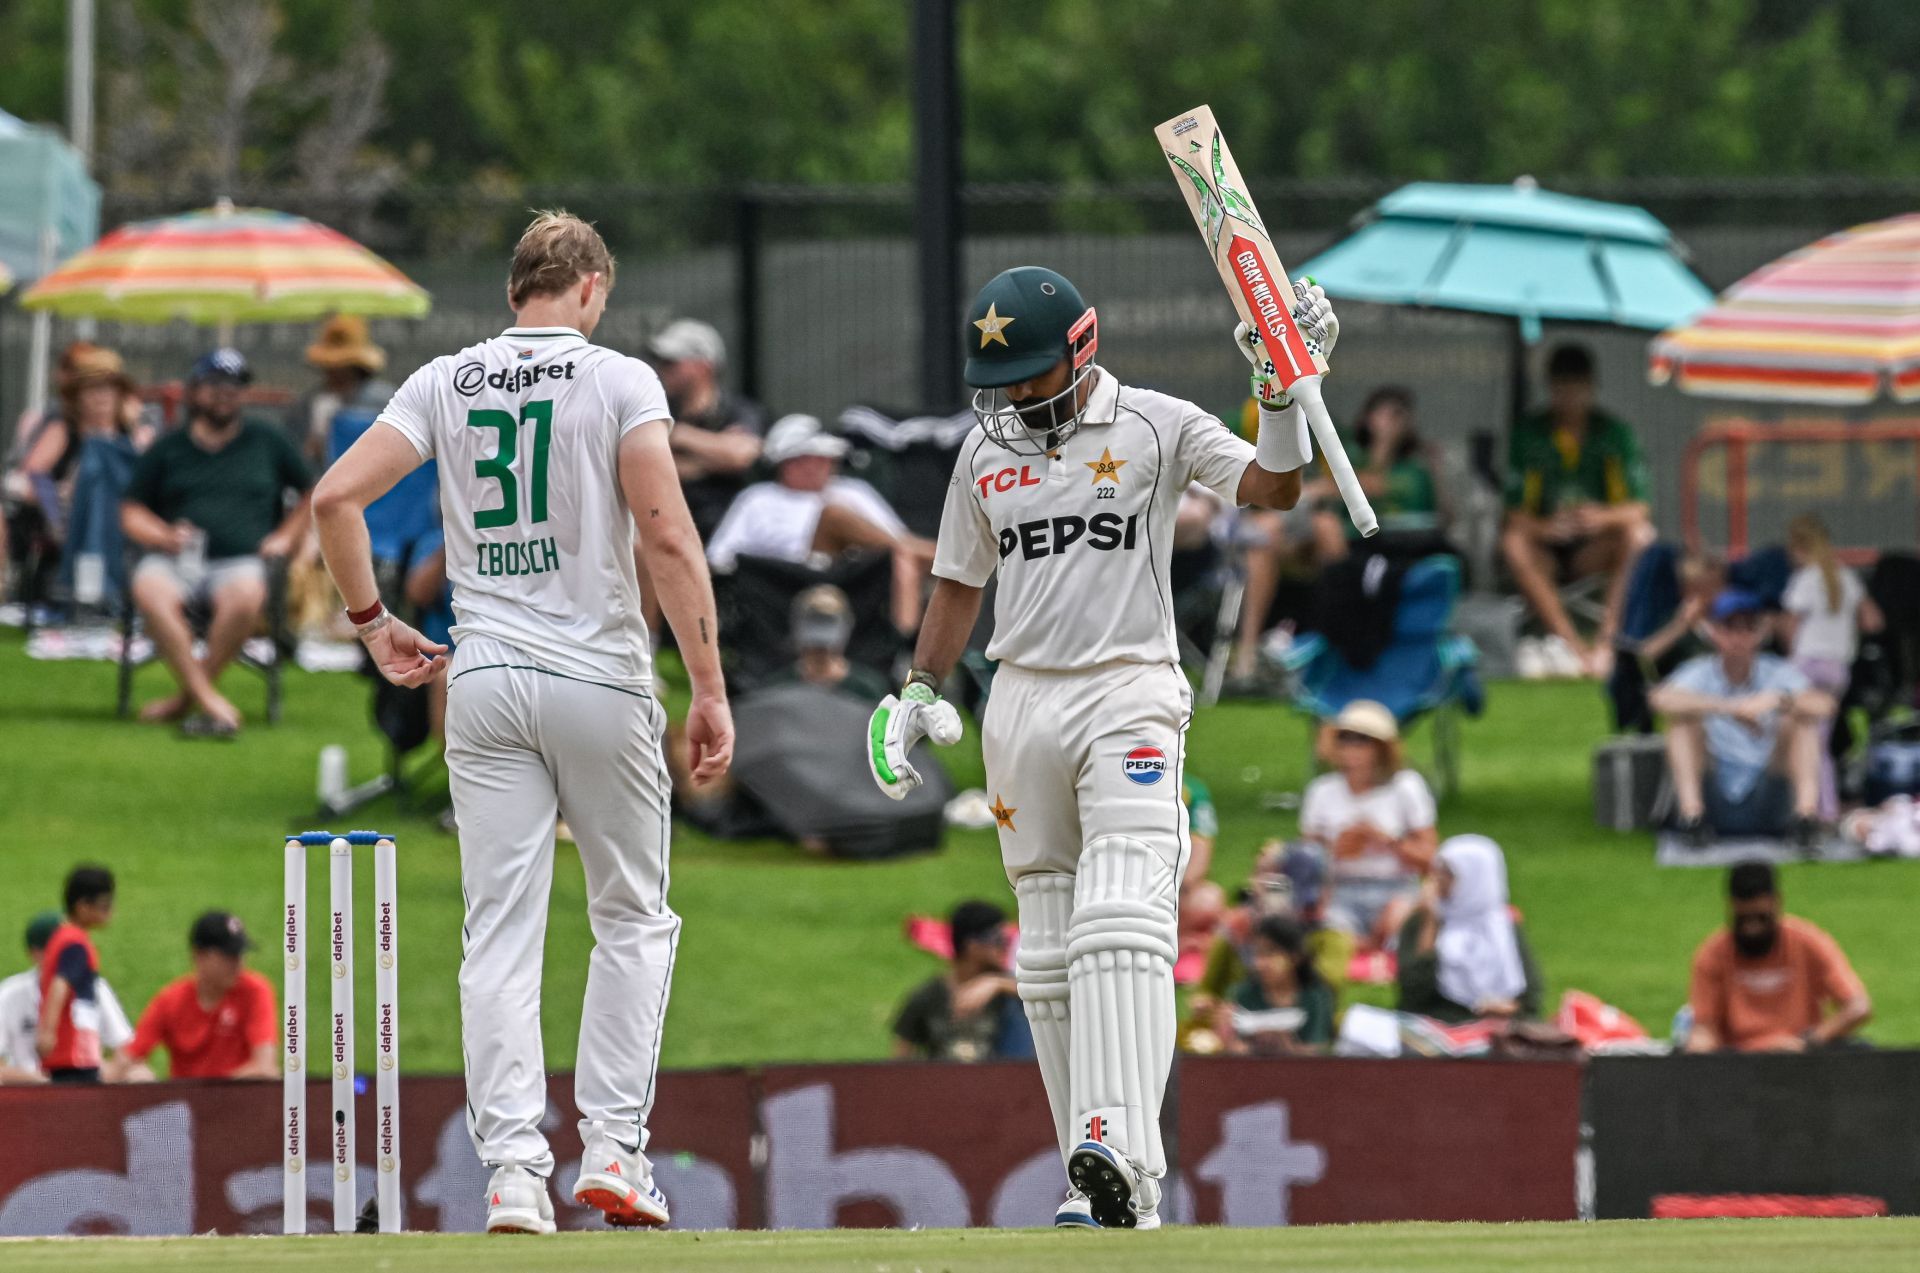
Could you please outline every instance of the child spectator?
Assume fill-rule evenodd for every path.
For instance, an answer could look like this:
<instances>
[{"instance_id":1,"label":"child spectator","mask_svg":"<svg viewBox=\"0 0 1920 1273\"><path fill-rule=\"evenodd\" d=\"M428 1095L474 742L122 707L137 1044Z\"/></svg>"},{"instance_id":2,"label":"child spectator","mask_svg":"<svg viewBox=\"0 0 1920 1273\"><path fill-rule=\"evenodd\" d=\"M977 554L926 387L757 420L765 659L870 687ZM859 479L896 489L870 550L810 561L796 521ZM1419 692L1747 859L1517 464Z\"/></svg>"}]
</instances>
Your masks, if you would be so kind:
<instances>
[{"instance_id":1,"label":"child spectator","mask_svg":"<svg viewBox=\"0 0 1920 1273\"><path fill-rule=\"evenodd\" d=\"M1325 1048L1332 1040L1335 999L1333 992L1319 976L1308 946L1306 929L1297 921L1269 914L1255 928L1251 969L1234 990L1230 1001L1218 1005L1215 1011L1215 1031L1228 1054L1298 1054Z\"/></svg>"},{"instance_id":2,"label":"child spectator","mask_svg":"<svg viewBox=\"0 0 1920 1273\"><path fill-rule=\"evenodd\" d=\"M112 873L102 866L82 865L69 872L64 889L65 918L48 937L40 968L40 1007L37 1021L36 1044L44 1074L53 1083L90 1083L100 1081L102 1060L100 1031L99 958L88 934L106 925L112 917L115 885Z\"/></svg>"},{"instance_id":3,"label":"child spectator","mask_svg":"<svg viewBox=\"0 0 1920 1273\"><path fill-rule=\"evenodd\" d=\"M1013 977L1007 971L1008 945L1007 914L997 906L983 901L965 901L956 906L950 918L952 957L949 970L921 985L907 998L894 1023L895 1056L970 1062L1032 1055L1032 1039Z\"/></svg>"},{"instance_id":4,"label":"child spectator","mask_svg":"<svg viewBox=\"0 0 1920 1273\"><path fill-rule=\"evenodd\" d=\"M1359 944L1389 948L1419 893L1420 880L1431 862L1437 837L1435 800L1421 775L1405 766L1395 718L1389 709L1371 700L1354 700L1331 723L1330 760L1334 771L1313 779L1302 796L1300 835L1325 849L1331 861L1331 894L1326 913L1327 925L1349 933Z\"/></svg>"},{"instance_id":5,"label":"child spectator","mask_svg":"<svg viewBox=\"0 0 1920 1273\"><path fill-rule=\"evenodd\" d=\"M1848 1037L1871 1017L1870 997L1835 940L1808 920L1784 914L1772 866L1758 861L1734 866L1728 876L1729 924L1702 943L1694 958L1689 999L1694 1021L1684 1049L1695 1053L1720 1050L1797 1052L1835 1044Z\"/></svg>"},{"instance_id":6,"label":"child spectator","mask_svg":"<svg viewBox=\"0 0 1920 1273\"><path fill-rule=\"evenodd\" d=\"M1358 480L1371 501L1388 544L1369 546L1407 557L1448 550L1440 533L1446 510L1438 450L1419 435L1412 392L1399 386L1382 386L1369 395L1348 438ZM1330 477L1321 476L1307 483L1301 498L1316 501L1313 523L1317 557L1322 565L1345 557L1358 534L1346 514Z\"/></svg>"},{"instance_id":7,"label":"child spectator","mask_svg":"<svg viewBox=\"0 0 1920 1273\"><path fill-rule=\"evenodd\" d=\"M1543 983L1530 950L1511 912L1504 856L1497 844L1482 835L1451 836L1437 851L1434 871L1423 889L1419 905L1401 932L1398 968L1398 1010L1454 1024L1485 1017L1538 1018Z\"/></svg>"},{"instance_id":8,"label":"child spectator","mask_svg":"<svg viewBox=\"0 0 1920 1273\"><path fill-rule=\"evenodd\" d=\"M243 967L243 956L252 945L239 918L224 911L210 911L197 918L188 935L194 970L163 987L142 1013L130 1054L143 1060L159 1047L168 1049L171 1077L224 1079L276 1077L279 1073L277 1051L279 1024L273 988L263 975Z\"/></svg>"},{"instance_id":9,"label":"child spectator","mask_svg":"<svg viewBox=\"0 0 1920 1273\"><path fill-rule=\"evenodd\" d=\"M46 1081L36 1044L40 1003L40 968L48 942L62 920L58 912L47 911L33 917L24 933L30 968L0 980L0 1083L40 1083ZM123 1051L133 1038L134 1030L105 977L96 980L100 1011L100 1036L103 1052L108 1054L102 1066L102 1077L110 1082L152 1077L150 1073L128 1059Z\"/></svg>"},{"instance_id":10,"label":"child spectator","mask_svg":"<svg viewBox=\"0 0 1920 1273\"><path fill-rule=\"evenodd\" d=\"M1782 599L1781 637L1789 649L1791 662L1815 688L1832 696L1836 703L1845 697L1860 632L1879 632L1884 619L1855 573L1838 562L1825 524L1814 514L1802 514L1788 526L1787 550L1795 568ZM1838 804L1833 759L1827 743L1833 724L1831 716L1822 725L1821 817L1831 820L1838 815Z\"/></svg>"}]
</instances>

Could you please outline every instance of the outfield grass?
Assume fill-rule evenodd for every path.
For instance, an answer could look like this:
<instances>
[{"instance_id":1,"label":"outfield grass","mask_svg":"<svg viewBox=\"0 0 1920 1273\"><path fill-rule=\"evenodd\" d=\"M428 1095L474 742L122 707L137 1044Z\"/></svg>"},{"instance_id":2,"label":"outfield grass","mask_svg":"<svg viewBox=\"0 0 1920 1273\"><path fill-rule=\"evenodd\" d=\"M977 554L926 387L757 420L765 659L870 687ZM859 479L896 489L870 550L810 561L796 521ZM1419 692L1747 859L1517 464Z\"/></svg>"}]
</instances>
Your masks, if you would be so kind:
<instances>
[{"instance_id":1,"label":"outfield grass","mask_svg":"<svg viewBox=\"0 0 1920 1273\"><path fill-rule=\"evenodd\" d=\"M317 751L331 741L350 747L356 779L377 771L384 755L369 721L366 684L350 676L289 674L284 725L251 728L235 743L183 740L171 731L112 719L112 670L104 664L30 662L15 632L0 635L0 837L7 886L0 888L0 939L10 944L32 911L55 903L65 870L84 858L110 863L121 880L117 920L99 939L106 972L131 1006L185 968L185 928L201 908L229 907L271 942L280 904L280 834L311 824ZM821 863L777 842L719 843L682 829L676 842L672 902L687 919L676 975L664 1062L684 1066L775 1060L867 1059L886 1055L889 1016L905 990L937 967L899 936L905 913L943 910L968 894L1010 900L990 833L954 832L940 855L869 865ZM1466 726L1464 792L1441 810L1442 833L1484 831L1508 847L1514 891L1553 991L1576 985L1620 1005L1660 1034L1685 994L1688 955L1721 916L1719 872L1655 870L1649 837L1602 832L1591 825L1587 754L1605 725L1598 692L1583 685L1495 685L1487 718ZM404 1028L409 1070L458 1071L456 982L461 905L455 841L424 815L398 815L389 803L352 819L400 833ZM1883 1043L1920 1043L1920 988L1905 943L1920 864L1793 867L1784 874L1789 906L1835 932L1877 1000L1872 1037ZM1264 837L1293 831L1295 816L1263 808L1264 799L1300 788L1307 776L1303 723L1271 704L1230 704L1200 714L1191 733L1190 768L1214 788L1223 827L1215 877L1239 879ZM578 861L562 845L549 935L545 1023L550 1064L570 1066L589 942ZM972 729L950 756L962 785L982 781ZM262 712L259 681L236 671L228 684L243 712ZM316 854L309 898L316 909L326 898L323 855ZM165 674L148 667L137 686L143 698L160 693ZM371 872L362 871L361 910L369 914ZM357 963L370 997L372 960Z\"/></svg>"},{"instance_id":2,"label":"outfield grass","mask_svg":"<svg viewBox=\"0 0 1920 1273\"><path fill-rule=\"evenodd\" d=\"M1085 1269L1094 1257L1103 1273L1213 1271L1231 1268L1330 1269L1351 1273L1494 1273L1500 1270L1637 1273L1669 1270L1820 1273L1880 1273L1911 1269L1920 1237L1920 1220L1873 1219L1634 1222L1491 1225L1410 1224L1269 1229L1175 1228L1148 1234L1034 1230L850 1231L767 1233L597 1233L509 1239L468 1236L0 1240L0 1263L12 1271L203 1270L219 1273L340 1268L345 1243L357 1269L434 1273L562 1273L632 1264L692 1271L868 1271L884 1273L1019 1273Z\"/></svg>"}]
</instances>

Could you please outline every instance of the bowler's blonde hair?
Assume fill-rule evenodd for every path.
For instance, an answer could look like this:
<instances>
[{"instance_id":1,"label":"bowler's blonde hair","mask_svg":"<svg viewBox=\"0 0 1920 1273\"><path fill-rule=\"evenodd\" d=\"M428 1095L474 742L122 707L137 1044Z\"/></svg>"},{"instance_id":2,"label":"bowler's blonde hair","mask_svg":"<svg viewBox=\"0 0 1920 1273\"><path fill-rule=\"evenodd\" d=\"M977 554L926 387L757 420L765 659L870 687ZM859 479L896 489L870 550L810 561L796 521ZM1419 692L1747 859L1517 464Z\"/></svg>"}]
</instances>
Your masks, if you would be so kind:
<instances>
[{"instance_id":1,"label":"bowler's blonde hair","mask_svg":"<svg viewBox=\"0 0 1920 1273\"><path fill-rule=\"evenodd\" d=\"M592 225L564 210L539 211L521 237L514 252L508 282L509 304L518 309L533 297L563 293L591 273L602 274L606 288L613 287L615 264L607 245Z\"/></svg>"}]
</instances>

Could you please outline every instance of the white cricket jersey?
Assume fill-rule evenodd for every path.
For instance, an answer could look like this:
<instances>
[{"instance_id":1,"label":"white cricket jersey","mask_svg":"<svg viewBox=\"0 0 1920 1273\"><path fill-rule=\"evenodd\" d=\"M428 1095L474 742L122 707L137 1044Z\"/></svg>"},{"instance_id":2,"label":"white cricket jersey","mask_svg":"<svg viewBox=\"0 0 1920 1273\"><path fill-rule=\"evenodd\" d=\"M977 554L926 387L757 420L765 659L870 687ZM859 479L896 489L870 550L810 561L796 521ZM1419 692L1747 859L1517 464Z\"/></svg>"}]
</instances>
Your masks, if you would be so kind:
<instances>
[{"instance_id":1,"label":"white cricket jersey","mask_svg":"<svg viewBox=\"0 0 1920 1273\"><path fill-rule=\"evenodd\" d=\"M41 1000L38 969L29 969L0 980L0 1062L30 1072L38 1073L41 1067L37 1046L37 1029ZM126 1047L133 1039L134 1029L111 987L103 977L97 977L95 982L100 1018L100 1040L103 1051L111 1053Z\"/></svg>"},{"instance_id":2,"label":"white cricket jersey","mask_svg":"<svg viewBox=\"0 0 1920 1273\"><path fill-rule=\"evenodd\" d=\"M1168 578L1175 519L1183 491L1196 480L1233 504L1254 448L1196 405L1156 392L1123 386L1100 370L1079 429L1051 456L1019 456L996 445L976 425L963 444L945 502L933 574L980 587L999 569L994 630L987 657L1034 670L1078 670L1113 661L1177 664L1178 650Z\"/></svg>"},{"instance_id":3,"label":"white cricket jersey","mask_svg":"<svg viewBox=\"0 0 1920 1273\"><path fill-rule=\"evenodd\" d=\"M617 454L621 437L640 424L671 419L664 391L653 369L636 359L593 345L572 328L516 328L422 367L406 380L378 417L408 438L424 459L436 459L448 574L453 586L454 640L486 635L522 648L550 672L625 688L644 688L650 683L650 655L633 560L634 522L619 485Z\"/></svg>"}]
</instances>

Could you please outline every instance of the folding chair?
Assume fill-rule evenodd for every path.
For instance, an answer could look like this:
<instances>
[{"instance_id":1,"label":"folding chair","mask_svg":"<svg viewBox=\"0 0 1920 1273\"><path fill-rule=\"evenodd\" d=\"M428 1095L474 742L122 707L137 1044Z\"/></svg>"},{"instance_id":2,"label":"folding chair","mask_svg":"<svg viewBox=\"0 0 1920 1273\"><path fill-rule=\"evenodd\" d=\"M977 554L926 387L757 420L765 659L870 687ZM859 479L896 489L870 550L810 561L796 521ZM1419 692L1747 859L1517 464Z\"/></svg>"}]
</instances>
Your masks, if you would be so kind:
<instances>
[{"instance_id":1,"label":"folding chair","mask_svg":"<svg viewBox=\"0 0 1920 1273\"><path fill-rule=\"evenodd\" d=\"M296 648L287 620L287 563L282 559L267 559L268 598L264 615L272 648L269 658L255 658L244 642L234 662L261 675L266 685L267 698L266 723L278 724L282 713L282 666ZM116 713L123 720L131 714L133 677L136 667L133 651L141 619L129 585L119 601L117 626L120 637ZM195 637L204 639L211 614L201 606L188 606L187 619ZM127 556L127 577L130 582L138 562L139 552L130 550Z\"/></svg>"},{"instance_id":2,"label":"folding chair","mask_svg":"<svg viewBox=\"0 0 1920 1273\"><path fill-rule=\"evenodd\" d=\"M790 639L791 605L802 590L829 583L846 592L855 622L845 655L850 662L873 669L890 680L902 640L891 622L892 560L886 552L850 556L825 570L782 560L741 555L732 571L714 576L718 619L727 638L721 646L729 691L739 695L778 679L795 658Z\"/></svg>"},{"instance_id":3,"label":"folding chair","mask_svg":"<svg viewBox=\"0 0 1920 1273\"><path fill-rule=\"evenodd\" d=\"M1356 670L1321 634L1308 634L1295 641L1282 661L1289 676L1289 700L1316 722L1332 717L1355 699L1374 699L1389 708L1404 728L1431 716L1436 786L1442 796L1459 786L1459 714L1478 716L1484 708L1484 693L1477 674L1478 652L1471 640L1448 631L1461 582L1457 558L1435 555L1415 563L1404 573L1389 644L1372 668Z\"/></svg>"}]
</instances>

